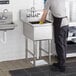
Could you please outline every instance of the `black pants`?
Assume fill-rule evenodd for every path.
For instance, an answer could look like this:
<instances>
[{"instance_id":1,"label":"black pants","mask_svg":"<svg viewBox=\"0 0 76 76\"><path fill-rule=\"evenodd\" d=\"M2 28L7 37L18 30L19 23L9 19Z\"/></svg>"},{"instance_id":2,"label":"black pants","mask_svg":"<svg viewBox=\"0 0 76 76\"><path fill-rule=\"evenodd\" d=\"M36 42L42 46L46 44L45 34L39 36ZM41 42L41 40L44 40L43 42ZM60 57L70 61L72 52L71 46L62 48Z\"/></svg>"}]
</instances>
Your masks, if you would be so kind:
<instances>
[{"instance_id":1,"label":"black pants","mask_svg":"<svg viewBox=\"0 0 76 76\"><path fill-rule=\"evenodd\" d=\"M53 28L54 26L54 36L56 49L57 54L58 62L60 66L64 66L65 65L66 55L67 47L67 43L66 39L68 36L68 26L65 26L61 27L62 18L58 18L54 17Z\"/></svg>"}]
</instances>

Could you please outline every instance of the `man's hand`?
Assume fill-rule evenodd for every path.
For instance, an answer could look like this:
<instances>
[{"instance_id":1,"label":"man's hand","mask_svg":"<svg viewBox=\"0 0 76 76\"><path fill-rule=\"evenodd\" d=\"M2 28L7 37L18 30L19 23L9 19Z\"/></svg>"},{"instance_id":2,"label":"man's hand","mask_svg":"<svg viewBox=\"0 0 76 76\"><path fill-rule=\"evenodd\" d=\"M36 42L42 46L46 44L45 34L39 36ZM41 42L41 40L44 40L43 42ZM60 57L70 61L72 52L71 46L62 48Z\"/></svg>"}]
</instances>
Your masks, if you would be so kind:
<instances>
[{"instance_id":1,"label":"man's hand","mask_svg":"<svg viewBox=\"0 0 76 76\"><path fill-rule=\"evenodd\" d=\"M45 22L48 11L47 10L43 10L43 13L41 18L39 24L43 24Z\"/></svg>"}]
</instances>

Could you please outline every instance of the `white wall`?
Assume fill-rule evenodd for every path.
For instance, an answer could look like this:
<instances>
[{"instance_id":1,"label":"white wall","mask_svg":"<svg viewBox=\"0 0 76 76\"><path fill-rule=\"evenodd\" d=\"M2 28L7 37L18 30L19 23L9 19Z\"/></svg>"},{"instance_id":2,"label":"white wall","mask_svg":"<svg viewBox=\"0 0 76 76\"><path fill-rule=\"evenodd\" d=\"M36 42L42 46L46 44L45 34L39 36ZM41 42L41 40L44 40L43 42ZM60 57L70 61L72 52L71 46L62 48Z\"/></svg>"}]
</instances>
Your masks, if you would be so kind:
<instances>
[{"instance_id":1,"label":"white wall","mask_svg":"<svg viewBox=\"0 0 76 76\"><path fill-rule=\"evenodd\" d=\"M21 9L25 9L29 8L33 6L32 3L33 5L33 0L9 0L10 2L10 4L0 5L0 11L2 11L4 9L8 9L8 11L12 11L13 13L13 20L17 26L14 30L8 31L7 32L7 42L5 43L3 43L0 41L0 61L5 61L19 59L25 58L25 37L23 35L23 27L22 23L19 19L19 10ZM35 0L35 5L36 9L43 9L43 0ZM0 40L2 38L2 33L4 33L0 31Z\"/></svg>"}]
</instances>

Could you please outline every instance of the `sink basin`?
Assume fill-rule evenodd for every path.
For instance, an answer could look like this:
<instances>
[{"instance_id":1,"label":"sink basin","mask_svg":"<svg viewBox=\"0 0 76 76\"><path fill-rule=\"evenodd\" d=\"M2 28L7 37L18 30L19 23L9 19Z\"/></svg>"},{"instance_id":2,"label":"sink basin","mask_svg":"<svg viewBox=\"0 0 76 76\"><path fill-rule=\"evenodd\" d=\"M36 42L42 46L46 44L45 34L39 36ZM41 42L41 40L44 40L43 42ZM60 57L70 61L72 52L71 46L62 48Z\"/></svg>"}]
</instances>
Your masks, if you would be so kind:
<instances>
[{"instance_id":1,"label":"sink basin","mask_svg":"<svg viewBox=\"0 0 76 76\"><path fill-rule=\"evenodd\" d=\"M39 24L39 22L23 22L23 33L24 35L32 40L41 40L48 39L52 39L52 23L51 22L46 20L47 21L43 24Z\"/></svg>"},{"instance_id":2,"label":"sink basin","mask_svg":"<svg viewBox=\"0 0 76 76\"><path fill-rule=\"evenodd\" d=\"M28 23L35 24L39 24L39 21L33 21L35 22L30 22ZM52 23L50 21L46 20L44 23L44 24L47 23Z\"/></svg>"},{"instance_id":3,"label":"sink basin","mask_svg":"<svg viewBox=\"0 0 76 76\"><path fill-rule=\"evenodd\" d=\"M0 24L0 31L3 31L12 30L17 26L13 23L9 23L7 24Z\"/></svg>"}]
</instances>

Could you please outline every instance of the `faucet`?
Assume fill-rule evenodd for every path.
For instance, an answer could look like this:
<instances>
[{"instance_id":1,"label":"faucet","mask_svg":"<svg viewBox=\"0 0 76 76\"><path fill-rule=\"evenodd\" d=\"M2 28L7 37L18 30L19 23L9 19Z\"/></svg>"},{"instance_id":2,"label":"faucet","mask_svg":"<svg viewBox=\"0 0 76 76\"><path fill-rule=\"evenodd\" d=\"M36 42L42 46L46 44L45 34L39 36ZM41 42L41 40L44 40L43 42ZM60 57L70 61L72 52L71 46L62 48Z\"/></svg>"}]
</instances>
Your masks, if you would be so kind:
<instances>
[{"instance_id":1,"label":"faucet","mask_svg":"<svg viewBox=\"0 0 76 76\"><path fill-rule=\"evenodd\" d=\"M37 17L41 14L36 12L38 11L35 9L35 0L33 0L33 5L30 10L30 13L25 15L28 17ZM27 10L28 10L28 9L27 8ZM28 12L27 11L27 13L28 13Z\"/></svg>"},{"instance_id":2,"label":"faucet","mask_svg":"<svg viewBox=\"0 0 76 76\"><path fill-rule=\"evenodd\" d=\"M41 13L37 13L37 10L36 12L35 7L31 7L31 8L30 12L32 13L25 15L28 17L38 17L40 14Z\"/></svg>"},{"instance_id":3,"label":"faucet","mask_svg":"<svg viewBox=\"0 0 76 76\"><path fill-rule=\"evenodd\" d=\"M35 10L35 7L32 7L31 10L31 16L34 17L39 17L37 16L41 14L36 12L38 11Z\"/></svg>"}]
</instances>

